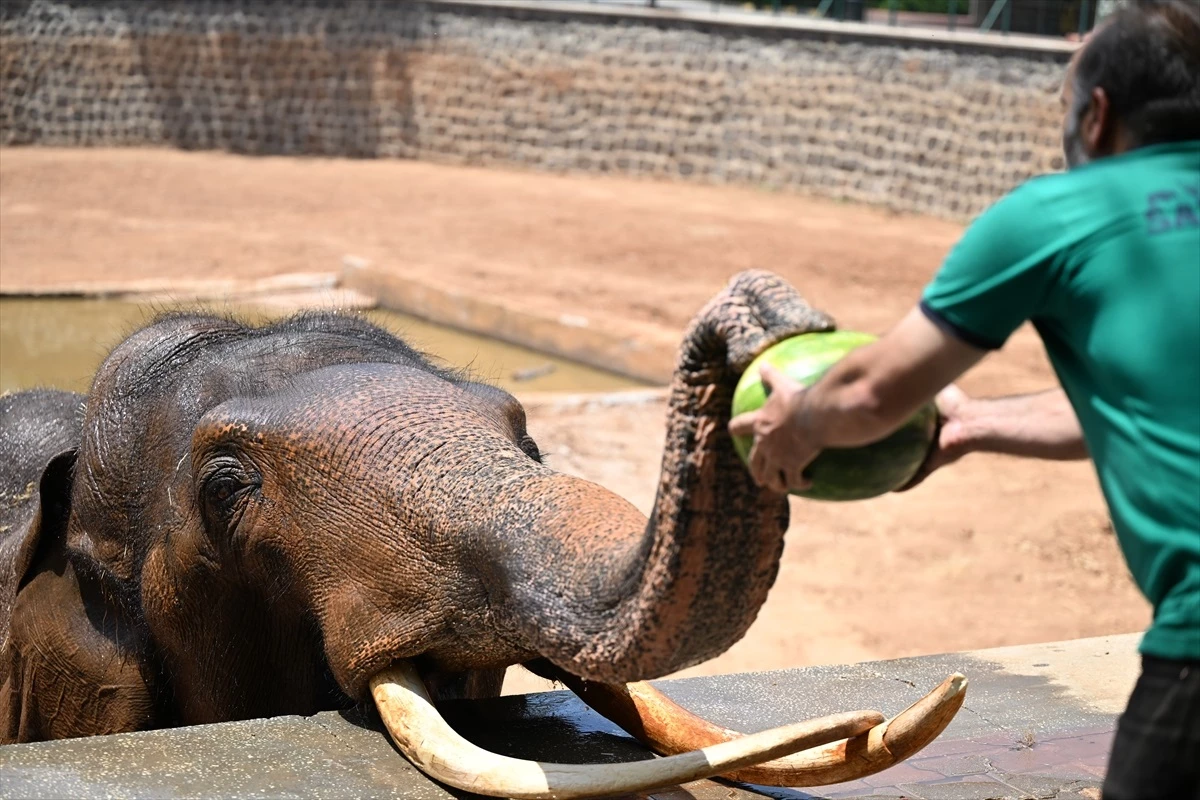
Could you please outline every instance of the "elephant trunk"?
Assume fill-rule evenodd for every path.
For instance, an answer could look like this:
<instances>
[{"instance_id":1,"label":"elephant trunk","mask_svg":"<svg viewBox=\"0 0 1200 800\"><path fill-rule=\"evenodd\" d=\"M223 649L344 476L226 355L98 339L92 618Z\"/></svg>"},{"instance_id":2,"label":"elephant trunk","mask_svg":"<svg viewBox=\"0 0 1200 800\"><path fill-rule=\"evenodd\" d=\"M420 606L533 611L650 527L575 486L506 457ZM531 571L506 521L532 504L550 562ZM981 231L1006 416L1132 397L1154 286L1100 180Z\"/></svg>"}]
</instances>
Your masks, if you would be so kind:
<instances>
[{"instance_id":1,"label":"elephant trunk","mask_svg":"<svg viewBox=\"0 0 1200 800\"><path fill-rule=\"evenodd\" d=\"M522 537L506 537L504 597L492 607L507 610L520 637L556 665L576 675L609 682L654 678L715 657L741 638L758 613L777 574L789 512L786 496L756 487L736 453L727 426L735 382L754 355L785 336L832 327L832 320L809 307L787 285L751 272L736 280L698 315L684 338L670 396L666 442L655 506L648 521L624 500L596 485L564 475L544 474L498 510L511 519L519 508L527 529Z\"/></svg>"}]
</instances>

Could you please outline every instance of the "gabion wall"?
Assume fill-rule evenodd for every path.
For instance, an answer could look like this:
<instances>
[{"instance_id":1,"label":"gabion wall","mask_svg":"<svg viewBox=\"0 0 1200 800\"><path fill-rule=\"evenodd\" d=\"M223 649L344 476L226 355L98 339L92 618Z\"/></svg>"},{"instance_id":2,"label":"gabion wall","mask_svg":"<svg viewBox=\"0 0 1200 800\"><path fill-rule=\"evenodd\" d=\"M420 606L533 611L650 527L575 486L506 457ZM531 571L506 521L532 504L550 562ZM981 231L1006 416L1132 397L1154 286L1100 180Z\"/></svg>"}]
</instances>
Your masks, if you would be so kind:
<instances>
[{"instance_id":1,"label":"gabion wall","mask_svg":"<svg viewBox=\"0 0 1200 800\"><path fill-rule=\"evenodd\" d=\"M812 33L732 30L693 24L642 23L395 0L69 0L3 0L0 10L0 144L170 146L250 153L416 158L459 163L521 165L560 171L609 172L790 189L955 218L969 218L1023 179L1060 166L1058 92L1063 57L968 52L879 42L830 41Z\"/></svg>"}]
</instances>

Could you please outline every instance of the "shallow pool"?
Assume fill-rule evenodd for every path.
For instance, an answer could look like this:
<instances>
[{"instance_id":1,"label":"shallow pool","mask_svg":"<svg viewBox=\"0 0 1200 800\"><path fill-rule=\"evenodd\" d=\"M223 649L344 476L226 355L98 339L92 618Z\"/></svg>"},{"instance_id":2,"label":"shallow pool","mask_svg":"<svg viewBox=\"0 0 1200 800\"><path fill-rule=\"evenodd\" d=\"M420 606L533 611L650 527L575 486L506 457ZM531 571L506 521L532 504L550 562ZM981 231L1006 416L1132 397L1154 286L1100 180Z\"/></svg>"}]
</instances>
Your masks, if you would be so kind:
<instances>
[{"instance_id":1,"label":"shallow pool","mask_svg":"<svg viewBox=\"0 0 1200 800\"><path fill-rule=\"evenodd\" d=\"M236 305L217 303L151 304L113 300L70 298L8 298L0 299L0 392L43 386L86 392L95 370L112 347L131 332L166 310L206 310L231 315L256 323L284 316L291 312L266 306ZM383 310L356 312L405 339L410 345L453 367L468 367L475 377L513 392L556 391L611 391L645 386L641 382L553 356Z\"/></svg>"}]
</instances>

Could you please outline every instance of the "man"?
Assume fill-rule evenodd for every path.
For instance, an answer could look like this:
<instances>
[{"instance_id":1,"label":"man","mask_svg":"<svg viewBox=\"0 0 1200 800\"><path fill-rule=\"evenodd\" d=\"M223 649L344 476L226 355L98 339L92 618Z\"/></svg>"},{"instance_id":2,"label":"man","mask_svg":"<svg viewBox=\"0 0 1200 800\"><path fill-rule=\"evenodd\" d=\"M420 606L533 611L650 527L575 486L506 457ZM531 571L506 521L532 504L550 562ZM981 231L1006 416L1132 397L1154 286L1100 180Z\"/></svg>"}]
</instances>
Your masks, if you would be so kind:
<instances>
[{"instance_id":1,"label":"man","mask_svg":"<svg viewBox=\"0 0 1200 800\"><path fill-rule=\"evenodd\" d=\"M1143 671L1117 729L1104 786L1104 798L1200 798L1200 6L1192 0L1168 0L1122 8L1098 28L1072 59L1064 85L1064 148L1070 170L1030 180L977 217L924 292L919 305L876 343L852 352L807 391L774 369L763 368L772 395L760 411L731 420L731 433L756 436L749 463L756 482L778 491L807 486L803 470L823 448L861 446L887 435L936 394L942 421L938 442L918 479L972 451L1057 459L1092 457L1123 553L1138 585L1154 606L1154 621L1142 640ZM1033 321L1063 388L1027 396L987 400L969 399L951 383L1028 320Z\"/></svg>"}]
</instances>

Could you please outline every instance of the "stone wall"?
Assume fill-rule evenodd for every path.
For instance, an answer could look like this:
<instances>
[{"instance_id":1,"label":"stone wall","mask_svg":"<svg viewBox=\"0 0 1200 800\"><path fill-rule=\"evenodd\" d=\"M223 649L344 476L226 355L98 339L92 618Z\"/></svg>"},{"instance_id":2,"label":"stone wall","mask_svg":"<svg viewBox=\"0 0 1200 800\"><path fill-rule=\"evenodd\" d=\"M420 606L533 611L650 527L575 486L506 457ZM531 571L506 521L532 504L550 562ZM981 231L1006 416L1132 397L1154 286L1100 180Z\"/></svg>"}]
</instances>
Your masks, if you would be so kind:
<instances>
[{"instance_id":1,"label":"stone wall","mask_svg":"<svg viewBox=\"0 0 1200 800\"><path fill-rule=\"evenodd\" d=\"M959 218L969 217L1029 175L1059 167L1060 147L1057 89L1067 51L974 46L864 33L864 26L829 28L736 24L647 14L575 13L555 7L390 0L90 0L5 0L0 9L0 144L71 146L114 145L222 149L241 153L413 158L758 185Z\"/></svg>"}]
</instances>

